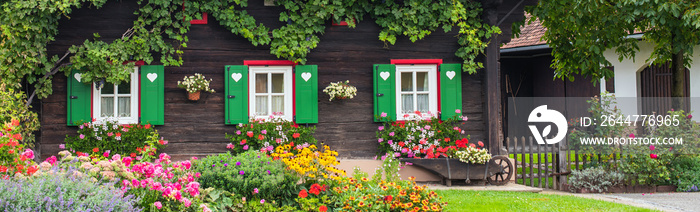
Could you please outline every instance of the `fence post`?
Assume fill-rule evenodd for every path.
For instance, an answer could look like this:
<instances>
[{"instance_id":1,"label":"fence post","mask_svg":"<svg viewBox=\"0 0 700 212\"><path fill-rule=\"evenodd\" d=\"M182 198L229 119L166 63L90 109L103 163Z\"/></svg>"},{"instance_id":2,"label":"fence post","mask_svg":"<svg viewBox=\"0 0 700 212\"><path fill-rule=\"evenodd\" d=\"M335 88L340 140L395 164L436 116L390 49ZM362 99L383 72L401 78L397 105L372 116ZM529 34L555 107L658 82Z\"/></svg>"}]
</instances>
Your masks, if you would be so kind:
<instances>
[{"instance_id":1,"label":"fence post","mask_svg":"<svg viewBox=\"0 0 700 212\"><path fill-rule=\"evenodd\" d=\"M551 150L550 144L546 144L545 147L545 159L544 163L545 165L544 169L545 177L545 188L549 188L549 167L551 160L550 162L549 156L552 149ZM551 144L552 147L554 145L552 144Z\"/></svg>"},{"instance_id":2,"label":"fence post","mask_svg":"<svg viewBox=\"0 0 700 212\"><path fill-rule=\"evenodd\" d=\"M534 187L534 160L533 141L533 137L529 137L529 148L528 146L530 158L529 162L530 177L529 175L530 185L532 187Z\"/></svg>"},{"instance_id":3,"label":"fence post","mask_svg":"<svg viewBox=\"0 0 700 212\"><path fill-rule=\"evenodd\" d=\"M568 156L568 138L564 138L559 144L559 172L562 173L568 171L570 167L567 167L569 159L567 156ZM564 175L559 175L559 188L561 189L563 186L566 181L567 183L567 177Z\"/></svg>"},{"instance_id":4,"label":"fence post","mask_svg":"<svg viewBox=\"0 0 700 212\"><path fill-rule=\"evenodd\" d=\"M524 136L522 136L520 140L522 142L521 153L522 158L521 162L522 164L521 173L522 183L524 185L526 185L525 177L526 175L526 169L525 169L527 165L526 161L525 148L526 144L526 140Z\"/></svg>"}]
</instances>

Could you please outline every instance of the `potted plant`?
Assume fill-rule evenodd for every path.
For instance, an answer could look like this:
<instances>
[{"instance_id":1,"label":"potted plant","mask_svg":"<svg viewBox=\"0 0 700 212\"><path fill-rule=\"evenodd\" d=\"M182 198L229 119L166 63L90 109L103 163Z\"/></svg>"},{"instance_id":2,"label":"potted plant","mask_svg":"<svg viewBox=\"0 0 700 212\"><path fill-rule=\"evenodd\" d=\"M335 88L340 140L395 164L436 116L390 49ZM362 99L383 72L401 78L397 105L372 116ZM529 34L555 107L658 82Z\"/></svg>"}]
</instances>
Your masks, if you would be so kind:
<instances>
[{"instance_id":1,"label":"potted plant","mask_svg":"<svg viewBox=\"0 0 700 212\"><path fill-rule=\"evenodd\" d=\"M341 99L354 98L356 95L357 90L355 86L349 85L349 80L344 81L346 82L339 81L334 83L332 82L322 91L330 96L329 101L331 101L334 99Z\"/></svg>"},{"instance_id":2,"label":"potted plant","mask_svg":"<svg viewBox=\"0 0 700 212\"><path fill-rule=\"evenodd\" d=\"M183 81L178 81L178 87L187 89L188 95L188 99L195 101L199 100L201 91L205 91L211 93L216 92L208 86L212 80L210 79L207 80L203 75L199 73L195 73L194 75L184 77Z\"/></svg>"}]
</instances>

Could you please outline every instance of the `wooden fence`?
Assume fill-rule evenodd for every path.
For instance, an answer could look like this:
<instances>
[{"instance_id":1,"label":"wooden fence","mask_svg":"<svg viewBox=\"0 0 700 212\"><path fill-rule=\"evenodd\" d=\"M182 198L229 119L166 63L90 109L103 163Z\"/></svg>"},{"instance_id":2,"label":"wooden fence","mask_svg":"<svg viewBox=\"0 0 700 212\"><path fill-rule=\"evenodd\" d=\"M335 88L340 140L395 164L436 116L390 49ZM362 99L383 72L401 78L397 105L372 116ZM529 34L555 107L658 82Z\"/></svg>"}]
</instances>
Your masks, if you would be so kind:
<instances>
[{"instance_id":1,"label":"wooden fence","mask_svg":"<svg viewBox=\"0 0 700 212\"><path fill-rule=\"evenodd\" d=\"M506 138L509 156L514 160L516 175L514 175L516 183L534 187L562 190L563 185L566 181L566 177L571 171L572 163L577 169L579 163L577 155L568 149L565 141L555 144L539 145L532 136L526 139L525 137L514 137L510 138ZM574 154L574 162L570 154Z\"/></svg>"}]
</instances>

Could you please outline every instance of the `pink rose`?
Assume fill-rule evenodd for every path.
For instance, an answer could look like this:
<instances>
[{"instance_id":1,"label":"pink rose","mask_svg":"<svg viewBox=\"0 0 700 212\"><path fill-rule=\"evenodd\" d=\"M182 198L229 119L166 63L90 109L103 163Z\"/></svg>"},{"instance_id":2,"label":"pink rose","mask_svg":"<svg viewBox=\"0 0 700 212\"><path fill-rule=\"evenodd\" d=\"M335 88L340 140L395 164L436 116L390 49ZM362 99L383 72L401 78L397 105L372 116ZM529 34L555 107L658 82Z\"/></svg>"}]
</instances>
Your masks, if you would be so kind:
<instances>
[{"instance_id":1,"label":"pink rose","mask_svg":"<svg viewBox=\"0 0 700 212\"><path fill-rule=\"evenodd\" d=\"M156 201L155 203L154 201L154 205L157 209L161 209L162 207L162 205L160 201Z\"/></svg>"}]
</instances>

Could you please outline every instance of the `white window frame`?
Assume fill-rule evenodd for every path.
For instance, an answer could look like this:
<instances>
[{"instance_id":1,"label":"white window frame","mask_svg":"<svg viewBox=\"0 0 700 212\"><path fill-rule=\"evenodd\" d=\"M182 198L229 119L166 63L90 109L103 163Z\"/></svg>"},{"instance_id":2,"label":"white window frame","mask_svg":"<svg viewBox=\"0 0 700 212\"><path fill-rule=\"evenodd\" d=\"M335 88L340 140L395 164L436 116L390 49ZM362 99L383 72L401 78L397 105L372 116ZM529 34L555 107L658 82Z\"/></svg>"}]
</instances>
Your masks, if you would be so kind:
<instances>
[{"instance_id":1,"label":"white window frame","mask_svg":"<svg viewBox=\"0 0 700 212\"><path fill-rule=\"evenodd\" d=\"M293 121L293 94L294 96L293 87L293 66L249 66L249 103L249 116L258 119L263 119L268 120L271 116L275 118L282 118L289 121ZM271 73L283 73L284 93L284 111L282 116L270 114L272 106L271 99L268 99L268 115L255 115L255 99L256 95L255 90L256 83L255 78L256 75L261 73L268 74L268 98L270 98L271 86Z\"/></svg>"},{"instance_id":2,"label":"white window frame","mask_svg":"<svg viewBox=\"0 0 700 212\"><path fill-rule=\"evenodd\" d=\"M396 73L395 77L396 81L396 104L397 120L405 120L410 119L419 118L414 112L406 113L402 113L402 101L401 97L402 93L413 93L415 96L417 92L401 92L401 79L402 73L409 72L413 72L413 88L416 89L417 82L416 81L416 72L427 72L429 83L429 92L428 90L429 98L429 110L433 116L436 116L438 111L437 72L437 65L396 65ZM414 104L417 108L417 98L414 97ZM422 117L429 117L428 114L422 114ZM407 118L403 117L408 114Z\"/></svg>"},{"instance_id":3,"label":"white window frame","mask_svg":"<svg viewBox=\"0 0 700 212\"><path fill-rule=\"evenodd\" d=\"M94 82L92 85L92 98L93 106L92 110L93 112L92 117L97 121L103 121L108 118L117 120L118 124L134 124L138 123L139 105L139 79L138 66L135 66L133 71L130 76L131 80L131 94L122 96L123 97L131 97L131 116L127 117L101 117L101 91L96 88ZM117 112L118 110L118 104L116 100L114 103L114 111Z\"/></svg>"}]
</instances>

